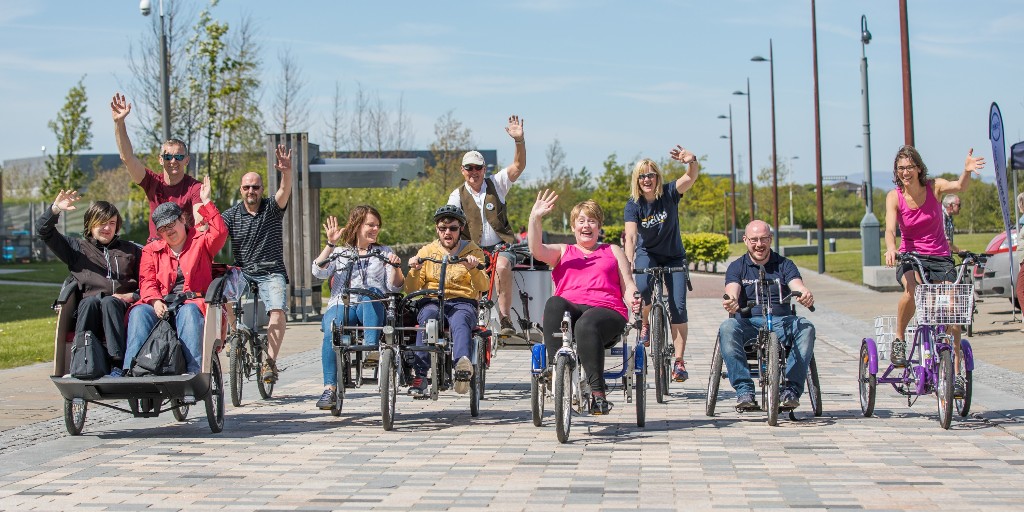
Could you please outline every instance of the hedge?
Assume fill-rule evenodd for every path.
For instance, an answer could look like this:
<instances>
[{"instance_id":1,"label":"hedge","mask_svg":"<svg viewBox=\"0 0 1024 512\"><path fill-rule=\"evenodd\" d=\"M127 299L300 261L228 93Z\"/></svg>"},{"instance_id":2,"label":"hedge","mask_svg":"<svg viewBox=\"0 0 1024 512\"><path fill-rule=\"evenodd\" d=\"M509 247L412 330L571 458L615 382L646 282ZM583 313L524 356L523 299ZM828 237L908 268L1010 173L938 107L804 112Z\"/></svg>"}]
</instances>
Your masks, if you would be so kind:
<instances>
[{"instance_id":1,"label":"hedge","mask_svg":"<svg viewBox=\"0 0 1024 512\"><path fill-rule=\"evenodd\" d=\"M706 271L709 263L712 265L712 271L717 273L717 263L726 261L729 255L729 244L728 239L725 235L714 233L694 233L692 234L682 234L682 241L689 260L693 265L693 269L697 270L698 263L703 263Z\"/></svg>"}]
</instances>

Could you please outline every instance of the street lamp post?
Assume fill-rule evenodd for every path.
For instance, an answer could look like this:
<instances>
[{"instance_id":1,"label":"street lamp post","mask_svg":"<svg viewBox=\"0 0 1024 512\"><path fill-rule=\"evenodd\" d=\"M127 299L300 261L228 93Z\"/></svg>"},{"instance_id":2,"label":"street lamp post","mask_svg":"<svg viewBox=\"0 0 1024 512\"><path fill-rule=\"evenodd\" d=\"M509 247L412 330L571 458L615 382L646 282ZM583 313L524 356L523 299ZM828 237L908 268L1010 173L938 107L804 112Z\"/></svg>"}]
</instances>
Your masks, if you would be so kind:
<instances>
[{"instance_id":1,"label":"street lamp post","mask_svg":"<svg viewBox=\"0 0 1024 512\"><path fill-rule=\"evenodd\" d=\"M794 227L795 223L794 221L793 198L793 176L794 172L792 166L792 160L796 160L800 157L795 155L790 158L789 175L789 225Z\"/></svg>"},{"instance_id":2,"label":"street lamp post","mask_svg":"<svg viewBox=\"0 0 1024 512\"><path fill-rule=\"evenodd\" d=\"M169 90L169 64L167 39L164 21L164 15L163 0L159 0L160 34L161 85L161 101L163 128L163 140L167 142L171 137L170 109ZM148 16L151 10L151 0L140 0L140 10L143 16Z\"/></svg>"},{"instance_id":3,"label":"street lamp post","mask_svg":"<svg viewBox=\"0 0 1024 512\"><path fill-rule=\"evenodd\" d=\"M774 250L778 253L780 244L779 221L778 190L777 183L777 162L776 139L775 105L774 98L774 72L773 49L772 41L770 38L769 43L769 58L767 59L760 56L755 56L751 60L755 62L769 62L770 68L770 84L771 122L772 130L771 134L772 146L772 182L773 204L773 217L775 233L774 242Z\"/></svg>"},{"instance_id":4,"label":"street lamp post","mask_svg":"<svg viewBox=\"0 0 1024 512\"><path fill-rule=\"evenodd\" d=\"M733 94L747 97L748 115L748 149L749 171L749 191L750 213L750 219L752 222L755 218L755 204L754 191L753 168L752 141L751 103L750 98L749 78L747 78L747 88L746 92L736 90Z\"/></svg>"},{"instance_id":5,"label":"street lamp post","mask_svg":"<svg viewBox=\"0 0 1024 512\"><path fill-rule=\"evenodd\" d=\"M812 29L813 83L814 112L816 183L817 242L818 248L818 274L824 274L825 268L824 233L823 190L820 127L820 113L818 71L817 39L816 34L816 9L815 0L811 0Z\"/></svg>"},{"instance_id":6,"label":"street lamp post","mask_svg":"<svg viewBox=\"0 0 1024 512\"><path fill-rule=\"evenodd\" d=\"M731 189L730 193L731 199L731 205L732 229L730 233L730 243L737 243L736 222L736 180L734 162L733 133L731 109L731 104L729 104L729 116L719 115L718 118L723 119L728 118L729 122L729 135L728 135L730 151L730 173Z\"/></svg>"},{"instance_id":7,"label":"street lamp post","mask_svg":"<svg viewBox=\"0 0 1024 512\"><path fill-rule=\"evenodd\" d=\"M866 15L861 16L861 39L862 45L861 74L861 83L864 137L863 147L864 151L864 162L866 211L860 225L861 229L862 249L862 266L877 266L881 264L880 255L879 222L873 212L873 181L871 163L870 128L868 81L868 66L866 56L866 45L869 44L872 36L867 27Z\"/></svg>"}]
</instances>

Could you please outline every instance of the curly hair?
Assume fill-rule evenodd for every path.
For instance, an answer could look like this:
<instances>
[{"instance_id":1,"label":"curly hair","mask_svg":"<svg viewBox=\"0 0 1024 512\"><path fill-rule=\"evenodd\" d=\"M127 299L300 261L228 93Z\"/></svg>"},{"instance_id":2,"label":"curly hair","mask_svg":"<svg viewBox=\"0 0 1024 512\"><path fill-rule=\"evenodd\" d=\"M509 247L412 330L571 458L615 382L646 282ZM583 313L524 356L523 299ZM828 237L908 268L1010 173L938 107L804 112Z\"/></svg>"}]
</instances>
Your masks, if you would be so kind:
<instances>
[{"instance_id":1,"label":"curly hair","mask_svg":"<svg viewBox=\"0 0 1024 512\"><path fill-rule=\"evenodd\" d=\"M903 186L897 169L899 160L902 158L910 159L920 172L919 179L921 185L926 187L927 181L927 168L922 159L918 151L912 146L908 145L904 145L899 148L894 159L893 176L893 184L901 191L903 191Z\"/></svg>"},{"instance_id":2,"label":"curly hair","mask_svg":"<svg viewBox=\"0 0 1024 512\"><path fill-rule=\"evenodd\" d=\"M353 208L350 213L346 224L342 230L341 239L345 245L352 247L356 247L357 240L359 229L364 223L367 215L372 215L376 217L381 227L383 226L381 215L375 208L369 205L360 205Z\"/></svg>"}]
</instances>

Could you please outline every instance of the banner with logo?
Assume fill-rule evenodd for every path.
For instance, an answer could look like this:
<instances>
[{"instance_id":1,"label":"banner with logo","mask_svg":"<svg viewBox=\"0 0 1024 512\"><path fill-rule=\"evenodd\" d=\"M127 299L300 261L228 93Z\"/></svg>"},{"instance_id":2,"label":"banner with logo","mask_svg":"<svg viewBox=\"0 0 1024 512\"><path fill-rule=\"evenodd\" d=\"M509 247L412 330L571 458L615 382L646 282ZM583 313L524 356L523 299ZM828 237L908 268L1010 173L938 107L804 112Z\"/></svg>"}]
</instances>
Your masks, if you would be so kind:
<instances>
[{"instance_id":1,"label":"banner with logo","mask_svg":"<svg viewBox=\"0 0 1024 512\"><path fill-rule=\"evenodd\" d=\"M1013 239L1011 231L1011 211L1008 199L1005 146L1003 126L1000 109L994 101L990 109L990 140L992 145L993 161L999 202L1001 207L1004 226L1008 243L1011 284L1015 285L1013 257ZM1011 286L1011 290L1016 290L1015 286Z\"/></svg>"}]
</instances>

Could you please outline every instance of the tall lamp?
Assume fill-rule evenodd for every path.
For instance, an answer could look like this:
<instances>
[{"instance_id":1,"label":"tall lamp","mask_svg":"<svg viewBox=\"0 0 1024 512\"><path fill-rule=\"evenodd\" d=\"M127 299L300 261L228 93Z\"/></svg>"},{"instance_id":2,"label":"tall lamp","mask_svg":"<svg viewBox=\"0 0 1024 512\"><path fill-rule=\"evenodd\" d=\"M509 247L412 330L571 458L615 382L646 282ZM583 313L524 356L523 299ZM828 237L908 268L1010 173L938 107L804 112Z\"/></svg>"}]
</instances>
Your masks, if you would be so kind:
<instances>
[{"instance_id":1,"label":"tall lamp","mask_svg":"<svg viewBox=\"0 0 1024 512\"><path fill-rule=\"evenodd\" d=\"M748 118L748 149L749 171L749 185L750 219L752 222L755 218L755 208L754 185L753 174L752 135L751 110L749 78L747 78L747 88L745 93L739 90L733 92L734 95L747 96Z\"/></svg>"},{"instance_id":2,"label":"tall lamp","mask_svg":"<svg viewBox=\"0 0 1024 512\"><path fill-rule=\"evenodd\" d=\"M758 56L753 57L750 61L759 62L769 62L770 68L771 123L772 129L771 133L772 147L772 183L773 205L773 216L775 234L774 239L774 250L779 253L780 236L779 229L780 225L779 220L778 192L777 181L777 162L776 139L775 105L774 88L774 67L772 41L770 38L769 43L769 59Z\"/></svg>"},{"instance_id":3,"label":"tall lamp","mask_svg":"<svg viewBox=\"0 0 1024 512\"><path fill-rule=\"evenodd\" d=\"M169 64L167 39L164 21L164 15L163 0L159 0L160 34L161 87L161 102L163 126L163 141L171 140L170 106L169 93ZM151 0L140 0L140 10L143 16L148 16L151 11Z\"/></svg>"},{"instance_id":4,"label":"tall lamp","mask_svg":"<svg viewBox=\"0 0 1024 512\"><path fill-rule=\"evenodd\" d=\"M720 119L729 119L729 134L727 138L729 139L730 163L730 182L731 189L730 193L731 201L731 205L732 229L730 235L730 243L737 243L736 220L736 180L734 164L733 132L732 123L731 104L730 103L728 116L722 115L717 116Z\"/></svg>"},{"instance_id":5,"label":"tall lamp","mask_svg":"<svg viewBox=\"0 0 1024 512\"><path fill-rule=\"evenodd\" d=\"M861 24L862 57L860 66L864 137L863 145L864 153L864 161L866 210L861 222L862 256L862 266L877 266L881 265L880 253L879 222L873 212L873 181L871 159L870 127L868 81L868 65L866 57L866 45L870 43L872 37L867 26L866 15L861 15Z\"/></svg>"}]
</instances>

